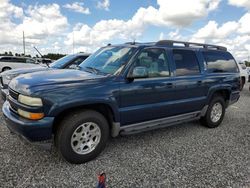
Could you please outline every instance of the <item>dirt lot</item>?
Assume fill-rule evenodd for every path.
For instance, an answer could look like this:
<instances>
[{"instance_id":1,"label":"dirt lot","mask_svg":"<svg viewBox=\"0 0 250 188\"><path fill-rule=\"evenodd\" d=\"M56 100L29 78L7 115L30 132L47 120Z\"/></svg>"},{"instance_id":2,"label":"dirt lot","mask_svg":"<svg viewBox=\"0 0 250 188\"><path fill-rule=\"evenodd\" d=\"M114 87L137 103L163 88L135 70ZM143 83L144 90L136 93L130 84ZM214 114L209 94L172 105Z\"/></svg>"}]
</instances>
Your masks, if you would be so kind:
<instances>
[{"instance_id":1,"label":"dirt lot","mask_svg":"<svg viewBox=\"0 0 250 188\"><path fill-rule=\"evenodd\" d=\"M97 181L97 174L100 172L105 172L107 176L107 186L110 187L213 187L250 187L250 92L245 88L238 103L233 105L228 109L224 120L221 126L215 129L208 129L202 126L197 122L193 122L163 129L135 135L122 137L111 139L106 149L97 159L86 164L78 165L73 165L69 164L60 158L54 149L47 151L35 146L23 142L16 136L10 134L5 125L2 114L0 114L0 187L92 187L96 187Z\"/></svg>"}]
</instances>

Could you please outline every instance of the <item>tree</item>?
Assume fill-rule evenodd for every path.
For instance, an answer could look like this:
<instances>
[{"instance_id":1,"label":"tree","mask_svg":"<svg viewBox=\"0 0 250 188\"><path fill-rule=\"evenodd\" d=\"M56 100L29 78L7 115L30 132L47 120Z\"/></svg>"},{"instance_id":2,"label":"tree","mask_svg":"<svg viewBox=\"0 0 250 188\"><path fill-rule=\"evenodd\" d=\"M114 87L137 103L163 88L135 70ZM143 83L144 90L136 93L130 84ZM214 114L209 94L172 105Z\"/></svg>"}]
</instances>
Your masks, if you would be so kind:
<instances>
[{"instance_id":1,"label":"tree","mask_svg":"<svg viewBox=\"0 0 250 188\"><path fill-rule=\"evenodd\" d=\"M47 55L43 55L43 58L48 58L54 60L60 59L61 58L65 56L65 54L58 54L48 53Z\"/></svg>"},{"instance_id":2,"label":"tree","mask_svg":"<svg viewBox=\"0 0 250 188\"><path fill-rule=\"evenodd\" d=\"M250 67L250 62L249 61L245 61L246 66L249 67Z\"/></svg>"}]
</instances>

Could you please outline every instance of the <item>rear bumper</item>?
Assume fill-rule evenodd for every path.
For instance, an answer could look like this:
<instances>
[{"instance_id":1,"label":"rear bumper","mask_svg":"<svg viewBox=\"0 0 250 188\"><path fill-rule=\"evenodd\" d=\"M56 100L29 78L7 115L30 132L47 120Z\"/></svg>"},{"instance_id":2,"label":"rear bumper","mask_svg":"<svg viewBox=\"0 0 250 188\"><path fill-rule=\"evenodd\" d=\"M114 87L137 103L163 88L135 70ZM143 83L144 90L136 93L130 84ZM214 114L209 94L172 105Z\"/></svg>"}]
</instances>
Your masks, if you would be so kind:
<instances>
[{"instance_id":1,"label":"rear bumper","mask_svg":"<svg viewBox=\"0 0 250 188\"><path fill-rule=\"evenodd\" d=\"M240 96L240 91L235 91L233 92L232 92L230 96L229 105L231 105L235 103L239 100Z\"/></svg>"},{"instance_id":2,"label":"rear bumper","mask_svg":"<svg viewBox=\"0 0 250 188\"><path fill-rule=\"evenodd\" d=\"M52 138L52 127L54 119L53 117L46 117L40 120L34 121L26 119L23 118L12 112L9 107L9 103L7 100L3 105L2 109L5 119L7 126L11 132L12 132L23 137L32 142L48 140Z\"/></svg>"}]
</instances>

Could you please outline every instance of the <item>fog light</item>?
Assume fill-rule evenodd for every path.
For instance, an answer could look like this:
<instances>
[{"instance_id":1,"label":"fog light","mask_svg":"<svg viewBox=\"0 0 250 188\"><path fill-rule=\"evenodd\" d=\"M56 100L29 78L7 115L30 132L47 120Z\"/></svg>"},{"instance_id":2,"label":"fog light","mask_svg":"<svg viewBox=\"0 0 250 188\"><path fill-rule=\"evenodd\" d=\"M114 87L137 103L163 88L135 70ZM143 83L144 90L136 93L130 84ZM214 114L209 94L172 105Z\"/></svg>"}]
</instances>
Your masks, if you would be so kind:
<instances>
[{"instance_id":1,"label":"fog light","mask_svg":"<svg viewBox=\"0 0 250 188\"><path fill-rule=\"evenodd\" d=\"M25 110L18 109L18 113L19 115L28 119L34 120L38 120L43 118L44 117L44 113L34 113L23 111Z\"/></svg>"}]
</instances>

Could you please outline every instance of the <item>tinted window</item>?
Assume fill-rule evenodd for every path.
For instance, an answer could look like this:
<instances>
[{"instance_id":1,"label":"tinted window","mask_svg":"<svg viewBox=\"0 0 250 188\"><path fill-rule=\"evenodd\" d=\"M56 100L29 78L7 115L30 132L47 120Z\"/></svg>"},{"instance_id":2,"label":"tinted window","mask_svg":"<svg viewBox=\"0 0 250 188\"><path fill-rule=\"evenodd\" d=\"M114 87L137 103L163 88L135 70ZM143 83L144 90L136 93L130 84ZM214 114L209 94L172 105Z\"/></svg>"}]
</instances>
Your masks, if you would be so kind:
<instances>
[{"instance_id":1,"label":"tinted window","mask_svg":"<svg viewBox=\"0 0 250 188\"><path fill-rule=\"evenodd\" d=\"M2 57L0 60L2 62L10 62L11 61L11 57Z\"/></svg>"},{"instance_id":2,"label":"tinted window","mask_svg":"<svg viewBox=\"0 0 250 188\"><path fill-rule=\"evenodd\" d=\"M72 65L80 66L79 65L89 56L80 56L76 58L71 62L71 63L66 66L66 68L68 68Z\"/></svg>"},{"instance_id":3,"label":"tinted window","mask_svg":"<svg viewBox=\"0 0 250 188\"><path fill-rule=\"evenodd\" d=\"M31 59L32 58L27 58L26 61L26 63L31 63L31 64L35 63L35 60Z\"/></svg>"},{"instance_id":4,"label":"tinted window","mask_svg":"<svg viewBox=\"0 0 250 188\"><path fill-rule=\"evenodd\" d=\"M148 71L149 77L165 77L170 75L169 70L169 68L165 52L163 49L144 49L138 57L136 61L135 66L141 66L146 67Z\"/></svg>"},{"instance_id":5,"label":"tinted window","mask_svg":"<svg viewBox=\"0 0 250 188\"><path fill-rule=\"evenodd\" d=\"M211 73L224 72L238 72L238 69L235 61L230 53L226 52L213 51L209 51L207 52L203 52L203 55L207 64L207 72Z\"/></svg>"},{"instance_id":6,"label":"tinted window","mask_svg":"<svg viewBox=\"0 0 250 188\"><path fill-rule=\"evenodd\" d=\"M73 64L78 65L79 65L89 56L81 56L75 60Z\"/></svg>"},{"instance_id":7,"label":"tinted window","mask_svg":"<svg viewBox=\"0 0 250 188\"><path fill-rule=\"evenodd\" d=\"M16 62L21 63L26 63L26 59L24 58L18 58L12 57L11 62L13 62L18 63Z\"/></svg>"},{"instance_id":8,"label":"tinted window","mask_svg":"<svg viewBox=\"0 0 250 188\"><path fill-rule=\"evenodd\" d=\"M176 67L176 74L177 76L192 75L196 75L200 74L199 64L197 59L196 56L195 52L188 50L173 50L173 57Z\"/></svg>"}]
</instances>

